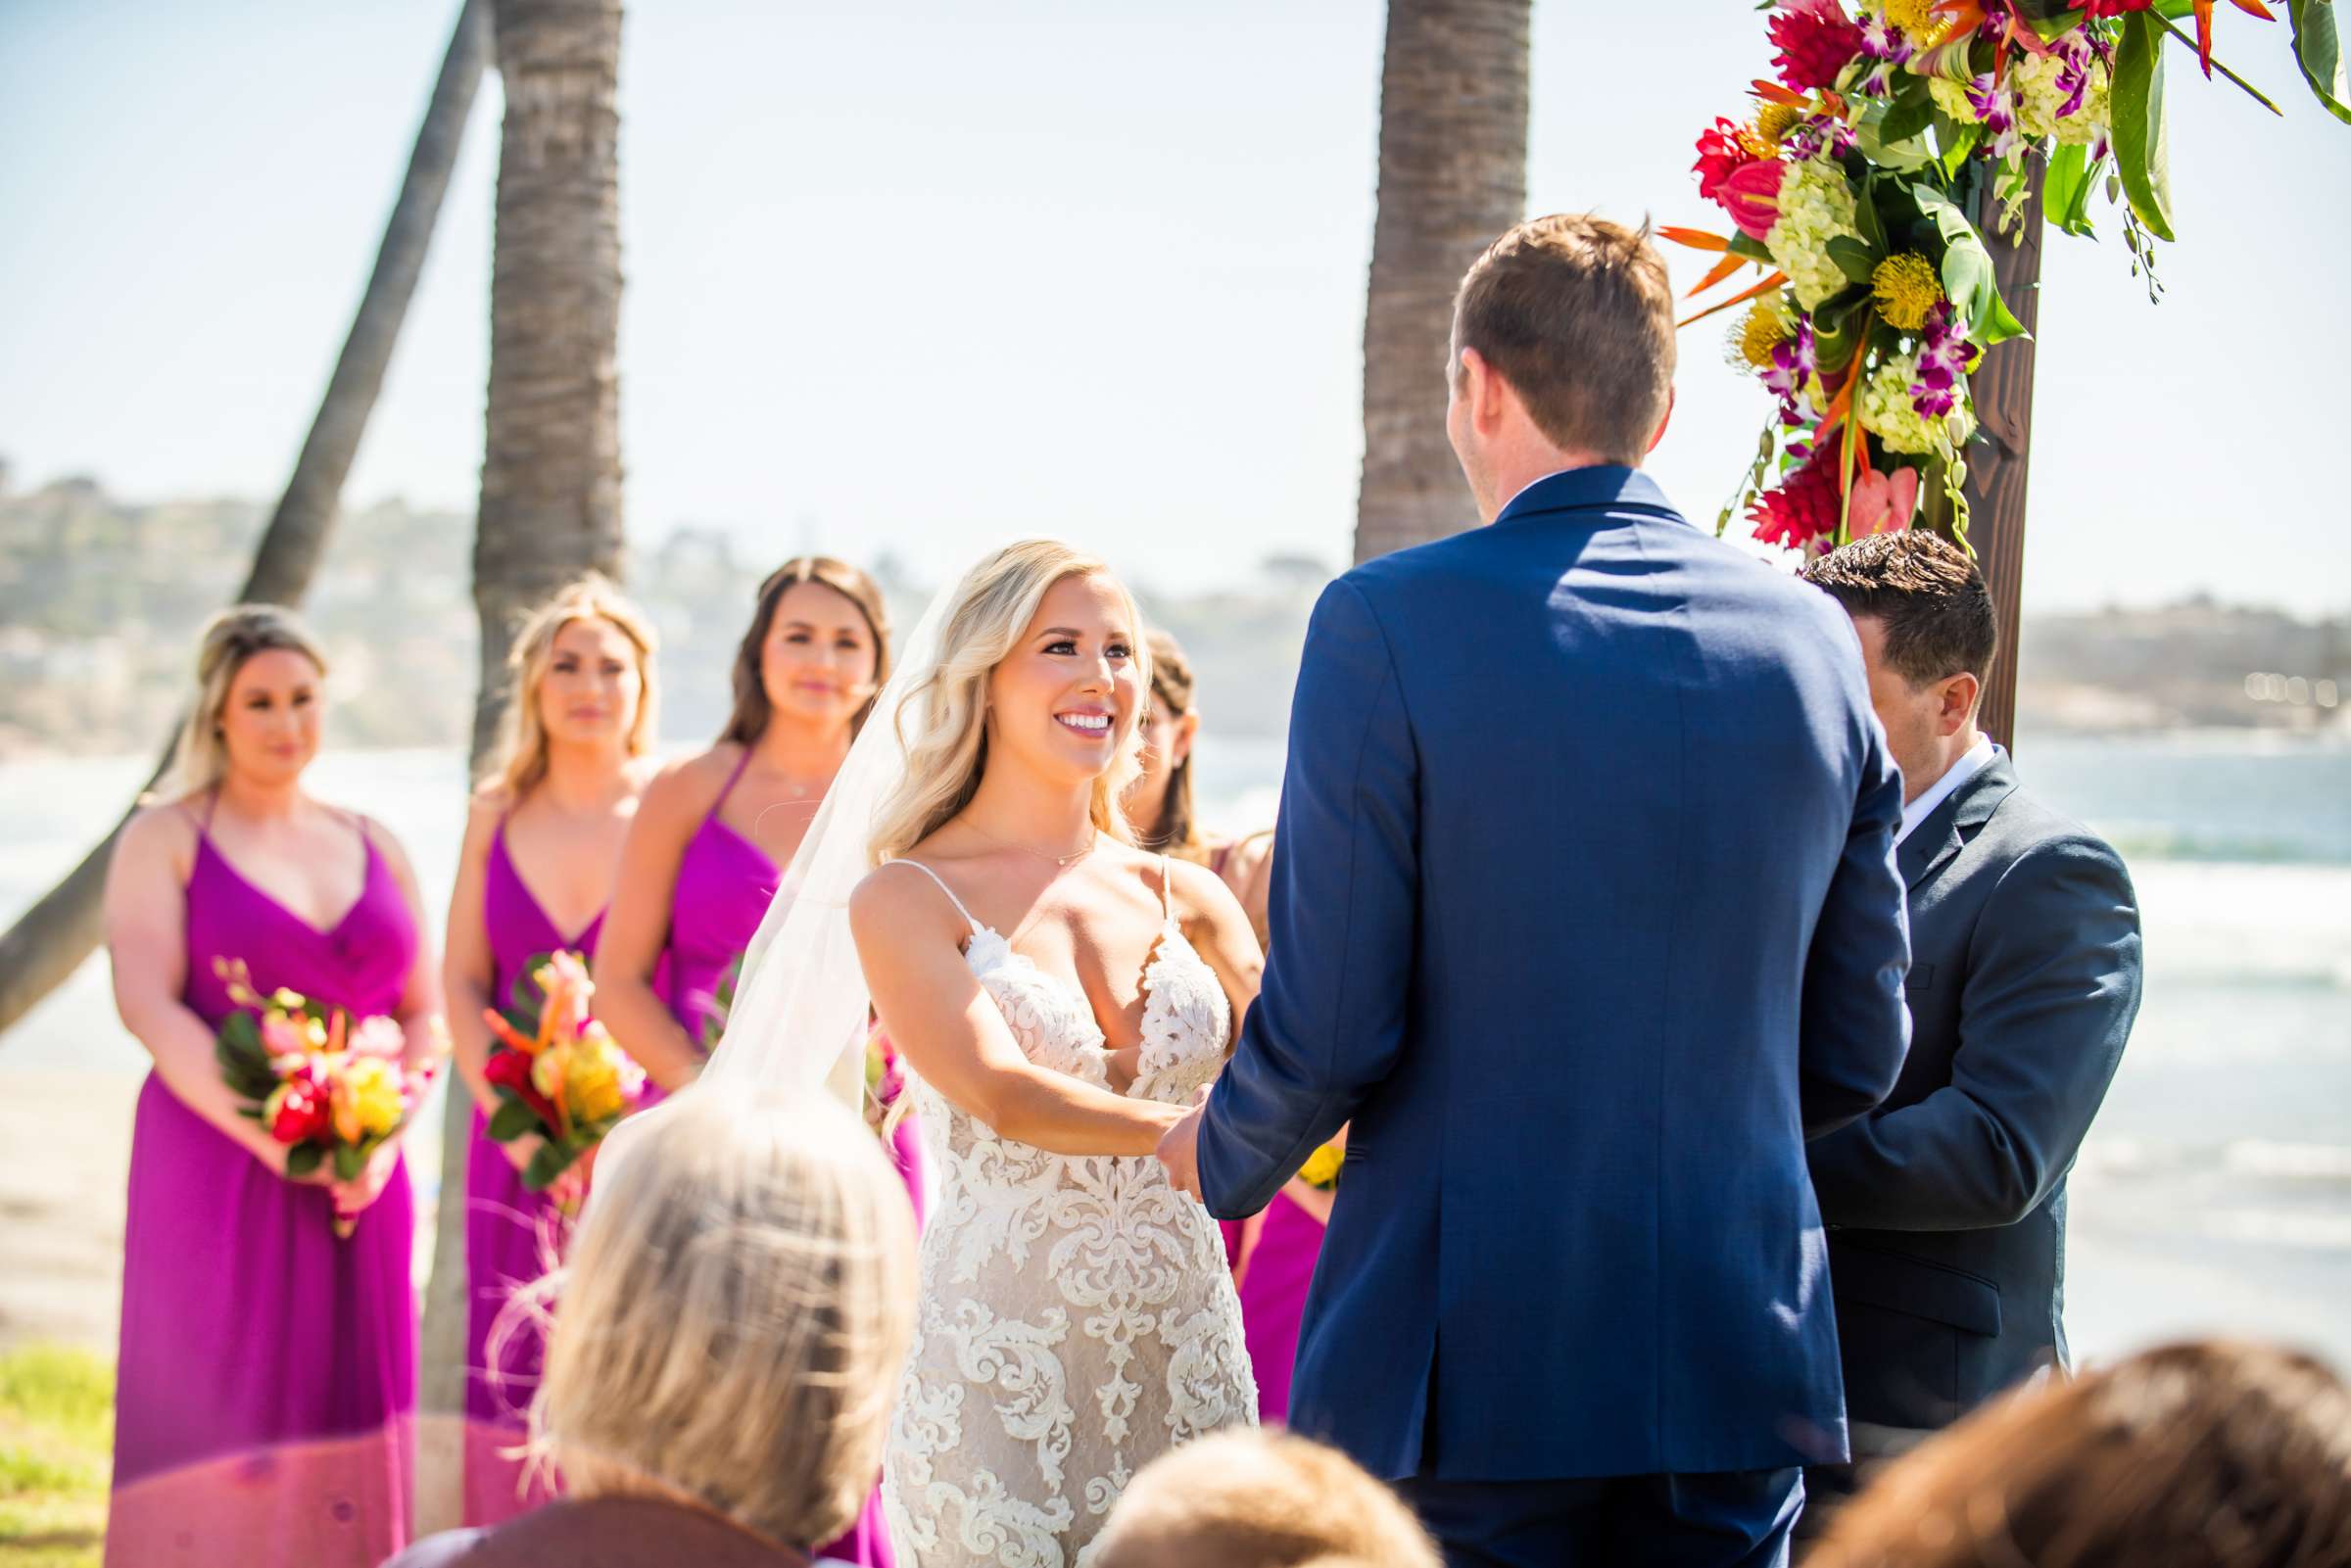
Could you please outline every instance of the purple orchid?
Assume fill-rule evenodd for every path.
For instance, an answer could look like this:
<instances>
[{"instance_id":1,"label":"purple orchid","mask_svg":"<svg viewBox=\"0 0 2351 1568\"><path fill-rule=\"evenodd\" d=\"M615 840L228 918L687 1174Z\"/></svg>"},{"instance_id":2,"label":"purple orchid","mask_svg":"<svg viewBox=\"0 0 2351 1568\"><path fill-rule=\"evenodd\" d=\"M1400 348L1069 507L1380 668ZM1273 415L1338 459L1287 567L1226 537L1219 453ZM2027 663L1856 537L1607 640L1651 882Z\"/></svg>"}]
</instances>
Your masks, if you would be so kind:
<instances>
[{"instance_id":1,"label":"purple orchid","mask_svg":"<svg viewBox=\"0 0 2351 1568\"><path fill-rule=\"evenodd\" d=\"M1857 91L1866 96L1883 97L1889 94L1894 71L1913 59L1915 50L1902 28L1882 18L1867 18L1861 24L1861 57L1874 64L1857 84Z\"/></svg>"},{"instance_id":2,"label":"purple orchid","mask_svg":"<svg viewBox=\"0 0 2351 1568\"><path fill-rule=\"evenodd\" d=\"M2061 65L2054 84L2067 95L2054 114L2056 119L2067 119L2081 112L2087 98L2092 82L2092 66L2097 57L2091 43L2079 30L2051 42L2050 49Z\"/></svg>"},{"instance_id":3,"label":"purple orchid","mask_svg":"<svg viewBox=\"0 0 2351 1568\"><path fill-rule=\"evenodd\" d=\"M1782 142L1792 158L1799 161L1818 157L1825 151L1840 158L1854 147L1855 140L1852 128L1837 116L1824 114L1809 116L1788 131Z\"/></svg>"},{"instance_id":4,"label":"purple orchid","mask_svg":"<svg viewBox=\"0 0 2351 1568\"><path fill-rule=\"evenodd\" d=\"M1771 366L1760 373L1764 386L1780 398L1780 418L1783 426L1794 427L1811 424L1818 416L1812 407L1808 391L1818 370L1815 337L1808 315L1799 315L1794 335L1772 348Z\"/></svg>"},{"instance_id":5,"label":"purple orchid","mask_svg":"<svg viewBox=\"0 0 2351 1568\"><path fill-rule=\"evenodd\" d=\"M1952 305L1946 300L1933 308L1922 329L1917 380L1908 387L1914 408L1922 417L1932 420L1944 418L1955 408L1973 352L1963 329L1957 324Z\"/></svg>"},{"instance_id":6,"label":"purple orchid","mask_svg":"<svg viewBox=\"0 0 2351 1568\"><path fill-rule=\"evenodd\" d=\"M1981 120L1990 139L1985 150L1991 158L2006 159L2021 151L2022 138L2017 128L2017 101L2013 89L2004 81L1996 82L1991 73L1975 76L1968 89L1969 103Z\"/></svg>"}]
</instances>

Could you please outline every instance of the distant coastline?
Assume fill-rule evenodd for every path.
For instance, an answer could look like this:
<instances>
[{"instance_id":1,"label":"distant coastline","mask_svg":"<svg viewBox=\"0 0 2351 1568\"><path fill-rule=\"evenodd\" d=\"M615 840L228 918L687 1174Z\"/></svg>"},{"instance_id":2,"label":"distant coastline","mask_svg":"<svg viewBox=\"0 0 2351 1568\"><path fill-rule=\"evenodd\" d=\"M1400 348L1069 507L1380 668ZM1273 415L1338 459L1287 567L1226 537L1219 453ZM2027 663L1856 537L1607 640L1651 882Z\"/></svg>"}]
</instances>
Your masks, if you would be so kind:
<instances>
[{"instance_id":1,"label":"distant coastline","mask_svg":"<svg viewBox=\"0 0 2351 1568\"><path fill-rule=\"evenodd\" d=\"M127 501L79 477L14 494L0 465L0 760L152 752L173 722L197 627L235 591L267 509L250 499ZM2031 729L2081 735L2142 735L2182 730L2258 730L2285 736L2351 735L2351 612L2321 620L2193 598L2168 606L2029 616L2024 629L2020 706ZM334 660L333 743L360 748L459 745L469 732L478 641L469 585L471 517L387 499L339 519L306 608ZM1212 593L1166 596L1138 583L1147 612L1186 643L1211 729L1234 736L1279 736L1308 613L1332 565L1301 556L1234 563L1230 586ZM714 734L723 718L730 664L755 583L776 561L746 558L727 532L686 525L631 559L629 590L651 613L662 634L664 733L683 741ZM884 584L901 623L909 625L934 584L887 551L862 560Z\"/></svg>"}]
</instances>

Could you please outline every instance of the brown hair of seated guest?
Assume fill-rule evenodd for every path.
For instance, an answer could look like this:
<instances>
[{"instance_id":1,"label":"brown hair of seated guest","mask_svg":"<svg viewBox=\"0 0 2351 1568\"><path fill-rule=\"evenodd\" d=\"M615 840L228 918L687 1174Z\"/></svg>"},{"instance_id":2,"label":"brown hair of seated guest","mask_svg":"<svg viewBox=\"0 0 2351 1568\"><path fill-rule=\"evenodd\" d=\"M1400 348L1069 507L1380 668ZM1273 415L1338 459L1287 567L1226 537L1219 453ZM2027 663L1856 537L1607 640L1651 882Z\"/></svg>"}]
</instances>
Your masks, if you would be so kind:
<instances>
[{"instance_id":1,"label":"brown hair of seated guest","mask_svg":"<svg viewBox=\"0 0 2351 1568\"><path fill-rule=\"evenodd\" d=\"M2337 1568L2351 1561L2351 1393L2329 1367L2309 1355L2271 1347L2217 1341L2167 1345L2070 1381L2046 1383L1991 1405L1896 1461L1839 1515L1805 1568Z\"/></svg>"},{"instance_id":2,"label":"brown hair of seated guest","mask_svg":"<svg viewBox=\"0 0 2351 1568\"><path fill-rule=\"evenodd\" d=\"M1437 1549L1412 1513L1392 1492L1337 1450L1287 1433L1230 1428L1168 1452L1144 1467L1129 1484L1094 1546L1093 1568L1441 1568Z\"/></svg>"}]
</instances>

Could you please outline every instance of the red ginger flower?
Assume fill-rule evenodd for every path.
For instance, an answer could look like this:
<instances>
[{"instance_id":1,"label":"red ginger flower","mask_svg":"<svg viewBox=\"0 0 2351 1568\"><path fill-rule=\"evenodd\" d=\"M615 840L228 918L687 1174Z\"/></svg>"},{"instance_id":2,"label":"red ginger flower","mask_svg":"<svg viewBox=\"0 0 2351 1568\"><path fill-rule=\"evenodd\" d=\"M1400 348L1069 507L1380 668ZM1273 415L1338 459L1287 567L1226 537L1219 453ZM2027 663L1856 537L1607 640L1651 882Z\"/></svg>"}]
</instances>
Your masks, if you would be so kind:
<instances>
[{"instance_id":1,"label":"red ginger flower","mask_svg":"<svg viewBox=\"0 0 2351 1568\"><path fill-rule=\"evenodd\" d=\"M1864 40L1861 28L1847 16L1839 0L1782 0L1767 24L1768 36L1779 51L1773 62L1786 87L1801 93L1833 86L1844 68L1861 53Z\"/></svg>"},{"instance_id":2,"label":"red ginger flower","mask_svg":"<svg viewBox=\"0 0 2351 1568\"><path fill-rule=\"evenodd\" d=\"M1802 464L1786 476L1779 488L1758 495L1748 515L1755 525L1755 537L1764 543L1799 548L1816 539L1833 536L1839 524L1843 498L1836 476L1834 443L1821 443Z\"/></svg>"},{"instance_id":3,"label":"red ginger flower","mask_svg":"<svg viewBox=\"0 0 2351 1568\"><path fill-rule=\"evenodd\" d=\"M1777 148L1762 142L1754 131L1718 116L1713 126L1701 133L1697 145L1699 160L1692 167L1698 175L1702 200L1717 200L1723 187L1738 170L1753 163L1778 160Z\"/></svg>"}]
</instances>

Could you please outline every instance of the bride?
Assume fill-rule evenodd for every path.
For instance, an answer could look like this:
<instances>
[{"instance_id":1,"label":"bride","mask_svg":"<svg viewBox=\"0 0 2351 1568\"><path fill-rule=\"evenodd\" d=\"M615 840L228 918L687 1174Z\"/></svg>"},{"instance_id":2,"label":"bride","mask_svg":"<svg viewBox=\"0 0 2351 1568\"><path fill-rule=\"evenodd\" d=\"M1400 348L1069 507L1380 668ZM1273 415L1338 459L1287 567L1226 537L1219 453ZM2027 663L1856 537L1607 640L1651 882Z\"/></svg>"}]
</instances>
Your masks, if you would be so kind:
<instances>
[{"instance_id":1,"label":"bride","mask_svg":"<svg viewBox=\"0 0 2351 1568\"><path fill-rule=\"evenodd\" d=\"M922 1246L917 1333L888 1443L884 1494L896 1557L909 1568L947 1564L1053 1565L1078 1561L1132 1473L1172 1445L1254 1419L1255 1390L1219 1230L1202 1207L1171 1188L1153 1151L1223 1065L1236 1016L1256 995L1261 956L1243 911L1212 873L1135 850L1117 803L1133 774L1148 670L1134 602L1101 563L1055 543L1031 542L995 553L962 581L945 615L936 661L898 710L904 773L876 810L868 874L849 900L849 918L876 1013L903 1059L941 1190Z\"/></svg>"},{"instance_id":2,"label":"bride","mask_svg":"<svg viewBox=\"0 0 2351 1568\"><path fill-rule=\"evenodd\" d=\"M886 1451L884 1502L900 1568L1074 1568L1134 1471L1176 1443L1255 1420L1256 1392L1219 1229L1201 1206L1172 1188L1154 1154L1160 1138L1217 1075L1259 980L1261 955L1245 914L1213 873L1134 849L1117 802L1133 774L1149 672L1135 604L1102 562L1052 542L1026 542L990 553L933 604L804 839L745 958L726 1034L691 1095L826 1081L845 1096L860 1093L869 1003L901 1057L938 1191L921 1241L917 1327ZM599 1163L626 1159L633 1126L623 1122Z\"/></svg>"}]
</instances>

